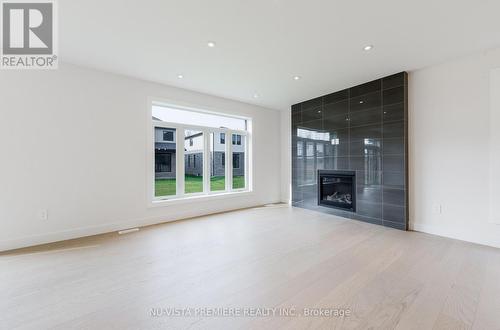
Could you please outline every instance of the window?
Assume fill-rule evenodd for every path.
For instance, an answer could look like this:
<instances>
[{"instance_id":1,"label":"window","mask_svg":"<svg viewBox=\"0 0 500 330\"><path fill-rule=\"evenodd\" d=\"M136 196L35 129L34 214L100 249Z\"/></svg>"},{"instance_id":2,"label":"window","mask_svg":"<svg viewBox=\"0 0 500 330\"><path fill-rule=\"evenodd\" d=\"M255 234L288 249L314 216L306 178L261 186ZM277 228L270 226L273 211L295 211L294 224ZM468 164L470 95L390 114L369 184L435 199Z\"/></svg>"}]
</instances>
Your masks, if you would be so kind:
<instances>
[{"instance_id":1,"label":"window","mask_svg":"<svg viewBox=\"0 0 500 330\"><path fill-rule=\"evenodd\" d=\"M164 130L163 133L163 141L169 142L173 142L174 140L174 132L169 130Z\"/></svg>"},{"instance_id":2,"label":"window","mask_svg":"<svg viewBox=\"0 0 500 330\"><path fill-rule=\"evenodd\" d=\"M155 158L155 171L158 172L171 172L172 163L171 154L172 153L158 153Z\"/></svg>"},{"instance_id":3,"label":"window","mask_svg":"<svg viewBox=\"0 0 500 330\"><path fill-rule=\"evenodd\" d=\"M236 190L239 189L246 189L246 172L247 174L246 167L246 145L245 140L246 136L236 135L240 137L235 139L238 140L239 139L239 144L238 144L232 148L233 155L232 184L232 188ZM236 134L233 134L233 140L235 138Z\"/></svg>"},{"instance_id":4,"label":"window","mask_svg":"<svg viewBox=\"0 0 500 330\"><path fill-rule=\"evenodd\" d=\"M238 154L233 154L233 168L235 169L239 169L240 167L239 159L240 155Z\"/></svg>"},{"instance_id":5,"label":"window","mask_svg":"<svg viewBox=\"0 0 500 330\"><path fill-rule=\"evenodd\" d=\"M232 140L232 144L235 145L241 145L241 135L233 135Z\"/></svg>"},{"instance_id":6,"label":"window","mask_svg":"<svg viewBox=\"0 0 500 330\"><path fill-rule=\"evenodd\" d=\"M225 133L211 133L210 144L210 191L226 191L226 168L225 163L226 147L222 141L222 136L225 137ZM219 143L214 137L219 135Z\"/></svg>"},{"instance_id":7,"label":"window","mask_svg":"<svg viewBox=\"0 0 500 330\"><path fill-rule=\"evenodd\" d=\"M176 129L172 128L168 130L164 130L163 127L158 127L154 126L154 134L155 138L154 145L155 170L154 177L155 181L154 190L154 197L177 195L176 183L175 158L177 148L175 143L171 142L164 142L167 141L174 141L174 137Z\"/></svg>"},{"instance_id":8,"label":"window","mask_svg":"<svg viewBox=\"0 0 500 330\"><path fill-rule=\"evenodd\" d=\"M187 194L199 193L203 192L203 166L197 166L197 159L199 159L198 164L203 162L204 142L203 132L198 130L188 129L184 129L185 142L184 149L187 156L188 162L184 170L184 193Z\"/></svg>"},{"instance_id":9,"label":"window","mask_svg":"<svg viewBox=\"0 0 500 330\"><path fill-rule=\"evenodd\" d=\"M153 188L153 200L157 200L176 198L193 195L208 195L214 193L226 193L234 191L245 191L251 189L249 161L248 162L250 134L248 130L250 119L233 117L191 109L184 109L180 107L153 103L151 108L152 124L154 132L154 173L151 180ZM231 162L226 162L226 155L230 156ZM231 143L226 143L226 136Z\"/></svg>"}]
</instances>

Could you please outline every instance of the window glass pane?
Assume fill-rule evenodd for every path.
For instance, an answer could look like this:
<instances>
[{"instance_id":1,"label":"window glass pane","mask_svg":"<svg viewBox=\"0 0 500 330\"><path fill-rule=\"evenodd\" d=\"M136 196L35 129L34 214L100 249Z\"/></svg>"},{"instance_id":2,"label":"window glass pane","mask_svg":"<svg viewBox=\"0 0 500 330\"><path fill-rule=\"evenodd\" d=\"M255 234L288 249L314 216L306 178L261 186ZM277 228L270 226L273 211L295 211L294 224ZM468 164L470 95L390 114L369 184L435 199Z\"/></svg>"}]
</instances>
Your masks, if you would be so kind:
<instances>
[{"instance_id":1,"label":"window glass pane","mask_svg":"<svg viewBox=\"0 0 500 330\"><path fill-rule=\"evenodd\" d=\"M155 196L158 197L176 195L176 151L175 134L176 130L172 128L167 128L155 127Z\"/></svg>"},{"instance_id":2,"label":"window glass pane","mask_svg":"<svg viewBox=\"0 0 500 330\"><path fill-rule=\"evenodd\" d=\"M225 133L220 133L220 144L225 144Z\"/></svg>"},{"instance_id":3,"label":"window glass pane","mask_svg":"<svg viewBox=\"0 0 500 330\"><path fill-rule=\"evenodd\" d=\"M152 112L153 120L175 123L210 127L221 128L226 128L238 130L246 130L246 120L244 119L229 117L222 115L213 114L193 111L177 109L159 105L153 105Z\"/></svg>"},{"instance_id":4,"label":"window glass pane","mask_svg":"<svg viewBox=\"0 0 500 330\"><path fill-rule=\"evenodd\" d=\"M185 140L184 144L185 154L184 159L185 157L185 194L203 192L203 148L204 150L203 134L201 131L191 130L185 130Z\"/></svg>"},{"instance_id":5,"label":"window glass pane","mask_svg":"<svg viewBox=\"0 0 500 330\"><path fill-rule=\"evenodd\" d=\"M233 180L232 189L240 189L245 188L245 149L246 137L239 135L240 143L232 146L233 160L233 171L232 175ZM237 139L234 133L231 140L236 141Z\"/></svg>"},{"instance_id":6,"label":"window glass pane","mask_svg":"<svg viewBox=\"0 0 500 330\"><path fill-rule=\"evenodd\" d=\"M220 133L220 136L220 138L216 138L219 134L219 133L211 133L210 136L210 191L225 191L225 145L221 140L225 133Z\"/></svg>"}]
</instances>

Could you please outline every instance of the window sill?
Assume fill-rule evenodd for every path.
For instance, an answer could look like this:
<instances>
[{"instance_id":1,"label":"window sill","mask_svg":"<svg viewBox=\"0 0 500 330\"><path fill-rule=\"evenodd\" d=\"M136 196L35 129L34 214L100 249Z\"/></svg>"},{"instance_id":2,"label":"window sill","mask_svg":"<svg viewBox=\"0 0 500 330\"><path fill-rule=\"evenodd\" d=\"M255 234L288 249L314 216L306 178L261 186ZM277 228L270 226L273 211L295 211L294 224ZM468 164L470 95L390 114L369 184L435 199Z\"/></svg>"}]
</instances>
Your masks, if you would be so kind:
<instances>
[{"instance_id":1,"label":"window sill","mask_svg":"<svg viewBox=\"0 0 500 330\"><path fill-rule=\"evenodd\" d=\"M183 204L198 201L210 201L230 198L245 197L254 195L253 191L244 190L246 191L236 191L205 195L201 195L187 196L177 198L165 199L157 199L150 202L149 206L150 208L161 207L167 207L167 206Z\"/></svg>"}]
</instances>

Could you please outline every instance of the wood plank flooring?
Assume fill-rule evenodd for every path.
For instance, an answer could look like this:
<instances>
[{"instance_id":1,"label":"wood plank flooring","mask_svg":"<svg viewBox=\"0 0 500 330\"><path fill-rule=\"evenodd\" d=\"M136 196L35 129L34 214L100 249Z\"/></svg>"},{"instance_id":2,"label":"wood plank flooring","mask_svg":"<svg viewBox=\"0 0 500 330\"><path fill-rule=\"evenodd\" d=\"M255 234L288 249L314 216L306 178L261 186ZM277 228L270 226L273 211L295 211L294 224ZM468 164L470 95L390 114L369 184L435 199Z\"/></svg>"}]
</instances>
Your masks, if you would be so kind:
<instances>
[{"instance_id":1,"label":"wood plank flooring","mask_svg":"<svg viewBox=\"0 0 500 330\"><path fill-rule=\"evenodd\" d=\"M301 209L278 206L249 209L148 227L127 235L107 234L0 254L0 329L372 329L500 329L500 249L492 248L415 232L405 232ZM304 311L323 312L327 311L346 312L347 316L304 316ZM276 315L267 317L240 315L234 313L266 311L275 308ZM174 311L192 311L188 316L166 316ZM220 312L226 307L227 316L210 316L209 312ZM152 316L151 311L159 311L161 316Z\"/></svg>"}]
</instances>

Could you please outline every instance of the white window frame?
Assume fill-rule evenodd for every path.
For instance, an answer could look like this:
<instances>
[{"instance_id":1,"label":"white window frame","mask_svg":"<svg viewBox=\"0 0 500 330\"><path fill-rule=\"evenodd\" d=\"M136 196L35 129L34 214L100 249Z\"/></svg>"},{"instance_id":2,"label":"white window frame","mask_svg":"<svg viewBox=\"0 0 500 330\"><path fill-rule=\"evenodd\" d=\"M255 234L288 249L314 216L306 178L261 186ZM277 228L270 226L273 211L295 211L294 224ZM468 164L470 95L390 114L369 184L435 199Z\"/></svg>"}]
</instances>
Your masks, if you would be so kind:
<instances>
[{"instance_id":1,"label":"white window frame","mask_svg":"<svg viewBox=\"0 0 500 330\"><path fill-rule=\"evenodd\" d=\"M251 193L253 184L252 179L253 174L252 163L252 140L251 136L252 119L247 117L235 116L198 108L182 106L164 102L153 99L148 100L148 110L147 112L149 136L148 143L148 169L147 173L148 177L148 198L150 206L160 206L165 203L189 200L193 198L203 198L222 197L232 195L236 196L245 193ZM155 127L175 129L176 156L176 195L164 196L155 196ZM161 106L181 110L211 114L221 116L246 120L247 126L247 130L240 130L174 123L152 120L152 106ZM203 191L198 193L185 193L185 153L184 149L185 137L185 130L195 130L203 132ZM219 138L219 133L225 133L225 190L217 191L210 191L210 134L214 133L216 138ZM244 161L245 165L245 188L233 189L233 184L232 143L227 143L228 137L232 137L233 133L245 136L245 157Z\"/></svg>"}]
</instances>

